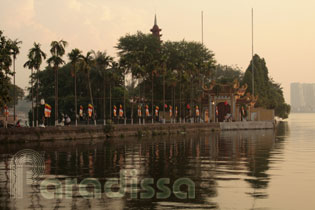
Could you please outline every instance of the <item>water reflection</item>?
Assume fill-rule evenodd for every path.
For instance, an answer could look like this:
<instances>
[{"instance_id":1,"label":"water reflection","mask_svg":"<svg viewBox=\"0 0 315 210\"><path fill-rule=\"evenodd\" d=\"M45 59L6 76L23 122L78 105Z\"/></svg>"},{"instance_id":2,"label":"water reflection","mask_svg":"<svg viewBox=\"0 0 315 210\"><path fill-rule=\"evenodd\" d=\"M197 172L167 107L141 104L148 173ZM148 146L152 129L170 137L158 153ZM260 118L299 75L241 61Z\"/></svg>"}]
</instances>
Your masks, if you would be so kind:
<instances>
[{"instance_id":1,"label":"water reflection","mask_svg":"<svg viewBox=\"0 0 315 210\"><path fill-rule=\"evenodd\" d=\"M283 151L283 143L285 139L287 128L283 123L276 133L272 130L246 131L234 131L217 133L146 138L139 139L133 138L90 141L79 141L47 142L32 144L13 144L0 147L0 208L5 209L176 209L225 209L232 198L241 197L244 207L254 207L255 200L268 198L267 188L271 178L268 172L272 161L282 161L279 156ZM45 163L45 178L56 178L64 183L67 178L77 178L78 183L85 178L97 178L100 182L104 193L104 183L110 178L119 178L121 169L137 169L138 191L138 199L131 198L131 186L128 185L127 194L121 198L109 198L104 195L99 199L83 199L76 190L70 199L56 199L46 200L40 193L39 184L28 184L28 188L24 190L24 199L10 199L8 182L10 181L8 164L12 155L26 147L44 153ZM155 182L151 185L156 192L160 191L157 187L156 182L161 178L169 178L171 183L167 186L171 188L176 179L184 177L189 178L195 182L195 199L179 199L172 193L168 199L159 199L155 196L150 199L139 199L139 194L144 191L140 186L140 181L146 178L153 178ZM183 192L188 188L182 188ZM240 205L238 209L244 209Z\"/></svg>"}]
</instances>

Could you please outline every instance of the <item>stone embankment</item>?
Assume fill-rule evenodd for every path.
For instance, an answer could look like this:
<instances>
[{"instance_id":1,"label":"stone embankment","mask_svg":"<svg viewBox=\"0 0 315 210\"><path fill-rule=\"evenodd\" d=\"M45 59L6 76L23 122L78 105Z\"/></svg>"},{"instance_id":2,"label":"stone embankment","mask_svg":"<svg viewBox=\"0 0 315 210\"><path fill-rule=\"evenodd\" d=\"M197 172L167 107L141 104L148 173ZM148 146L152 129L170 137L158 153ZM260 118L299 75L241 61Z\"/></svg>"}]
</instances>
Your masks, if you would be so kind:
<instances>
[{"instance_id":1,"label":"stone embankment","mask_svg":"<svg viewBox=\"0 0 315 210\"><path fill-rule=\"evenodd\" d=\"M109 137L146 136L169 135L190 133L222 131L227 130L235 130L266 129L274 129L274 123L270 121L260 121L258 122L237 122L215 123L199 123L165 124L152 124L140 125L136 124L132 125L120 125L92 126L94 125L86 126L82 126L74 127L76 126L57 127L35 128L10 128L8 129L0 128L0 143L30 142L39 141L71 140L82 139L107 138Z\"/></svg>"}]
</instances>

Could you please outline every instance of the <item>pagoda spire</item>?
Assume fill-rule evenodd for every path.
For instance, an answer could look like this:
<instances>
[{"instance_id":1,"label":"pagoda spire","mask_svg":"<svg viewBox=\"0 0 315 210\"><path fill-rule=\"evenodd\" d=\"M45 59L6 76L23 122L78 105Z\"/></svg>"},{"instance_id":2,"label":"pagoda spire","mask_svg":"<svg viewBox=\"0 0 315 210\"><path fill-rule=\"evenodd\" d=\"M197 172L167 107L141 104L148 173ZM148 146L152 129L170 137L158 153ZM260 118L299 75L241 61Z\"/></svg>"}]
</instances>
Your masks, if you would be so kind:
<instances>
[{"instance_id":1,"label":"pagoda spire","mask_svg":"<svg viewBox=\"0 0 315 210\"><path fill-rule=\"evenodd\" d=\"M152 29L150 30L154 36L158 37L159 40L162 35L160 33L161 30L157 24L157 18L155 13L154 21L154 25Z\"/></svg>"},{"instance_id":2,"label":"pagoda spire","mask_svg":"<svg viewBox=\"0 0 315 210\"><path fill-rule=\"evenodd\" d=\"M156 15L155 13L154 24L155 25L157 25L157 20Z\"/></svg>"}]
</instances>

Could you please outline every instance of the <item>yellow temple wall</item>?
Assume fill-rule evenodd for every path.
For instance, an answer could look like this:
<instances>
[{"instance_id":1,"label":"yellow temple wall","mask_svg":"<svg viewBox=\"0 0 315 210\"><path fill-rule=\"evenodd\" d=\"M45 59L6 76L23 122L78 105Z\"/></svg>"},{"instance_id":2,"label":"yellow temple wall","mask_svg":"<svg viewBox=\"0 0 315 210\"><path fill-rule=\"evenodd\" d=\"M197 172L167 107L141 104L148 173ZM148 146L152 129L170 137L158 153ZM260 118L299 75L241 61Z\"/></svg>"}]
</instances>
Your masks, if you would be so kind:
<instances>
[{"instance_id":1,"label":"yellow temple wall","mask_svg":"<svg viewBox=\"0 0 315 210\"><path fill-rule=\"evenodd\" d=\"M274 120L274 111L273 109L257 108L251 108L251 120L258 121L270 121Z\"/></svg>"}]
</instances>

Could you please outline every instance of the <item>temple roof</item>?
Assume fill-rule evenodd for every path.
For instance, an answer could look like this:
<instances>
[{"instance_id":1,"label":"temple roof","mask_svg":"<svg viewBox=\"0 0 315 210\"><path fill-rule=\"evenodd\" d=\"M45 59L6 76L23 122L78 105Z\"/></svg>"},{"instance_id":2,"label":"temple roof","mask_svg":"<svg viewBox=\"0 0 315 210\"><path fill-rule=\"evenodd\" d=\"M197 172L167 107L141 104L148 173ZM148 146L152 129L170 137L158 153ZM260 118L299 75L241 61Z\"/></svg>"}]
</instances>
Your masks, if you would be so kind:
<instances>
[{"instance_id":1,"label":"temple roof","mask_svg":"<svg viewBox=\"0 0 315 210\"><path fill-rule=\"evenodd\" d=\"M232 83L222 84L217 84L214 80L210 83L209 87L204 86L203 89L206 92L212 94L233 94L237 95L242 96L244 95L248 87L248 85L247 84L240 86L240 84L238 80L236 78Z\"/></svg>"},{"instance_id":2,"label":"temple roof","mask_svg":"<svg viewBox=\"0 0 315 210\"><path fill-rule=\"evenodd\" d=\"M249 93L245 94L248 87L247 83L241 86L238 80L236 78L232 83L224 84L217 84L214 80L210 83L209 87L204 86L203 89L207 96L209 94L213 96L228 96L228 97L232 95L234 96L236 100L236 104L248 104L252 106L254 106L258 99L258 96L253 96Z\"/></svg>"}]
</instances>

